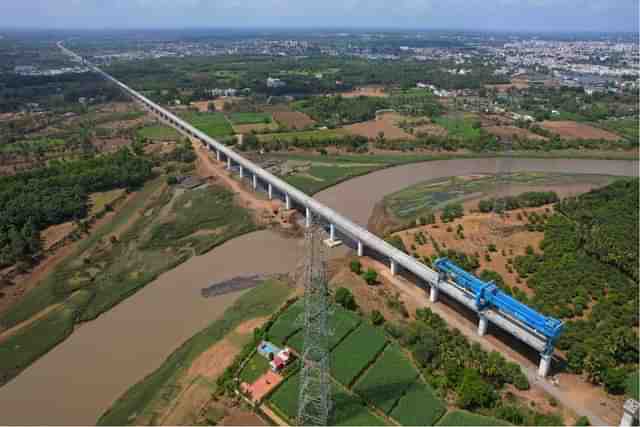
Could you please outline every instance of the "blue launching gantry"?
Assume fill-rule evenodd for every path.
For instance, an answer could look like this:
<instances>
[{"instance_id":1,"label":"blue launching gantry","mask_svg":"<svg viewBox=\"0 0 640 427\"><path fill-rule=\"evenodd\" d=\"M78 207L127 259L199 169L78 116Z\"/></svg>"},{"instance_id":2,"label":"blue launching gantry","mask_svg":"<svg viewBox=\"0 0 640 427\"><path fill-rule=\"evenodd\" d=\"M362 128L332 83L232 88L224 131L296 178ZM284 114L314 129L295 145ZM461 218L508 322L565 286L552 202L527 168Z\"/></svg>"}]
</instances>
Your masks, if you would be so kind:
<instances>
[{"instance_id":1,"label":"blue launching gantry","mask_svg":"<svg viewBox=\"0 0 640 427\"><path fill-rule=\"evenodd\" d=\"M489 307L517 321L528 330L532 331L543 338L546 344L542 355L549 362L554 348L554 344L564 328L563 322L555 318L545 316L510 296L498 288L494 282L486 282L473 275L446 258L440 258L435 261L434 265L438 272L463 289L473 298L482 322L487 322L481 312ZM480 329L486 329L486 324ZM544 371L549 370L547 365Z\"/></svg>"}]
</instances>

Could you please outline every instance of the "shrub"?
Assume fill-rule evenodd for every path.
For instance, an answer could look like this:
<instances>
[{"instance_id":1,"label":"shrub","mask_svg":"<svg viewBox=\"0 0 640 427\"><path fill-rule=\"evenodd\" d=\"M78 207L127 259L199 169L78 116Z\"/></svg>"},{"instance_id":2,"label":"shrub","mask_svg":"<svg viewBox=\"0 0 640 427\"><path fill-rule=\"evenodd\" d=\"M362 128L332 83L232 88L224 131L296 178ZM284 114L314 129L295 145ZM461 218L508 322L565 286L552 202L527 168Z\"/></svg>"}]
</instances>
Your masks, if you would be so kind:
<instances>
[{"instance_id":1,"label":"shrub","mask_svg":"<svg viewBox=\"0 0 640 427\"><path fill-rule=\"evenodd\" d=\"M372 324L377 326L382 324L385 322L385 318L379 310L373 310L371 313L371 320Z\"/></svg>"},{"instance_id":2,"label":"shrub","mask_svg":"<svg viewBox=\"0 0 640 427\"><path fill-rule=\"evenodd\" d=\"M344 287L341 287L336 290L335 297L335 301L343 307L348 310L355 310L357 307L354 296L350 290Z\"/></svg>"},{"instance_id":3,"label":"shrub","mask_svg":"<svg viewBox=\"0 0 640 427\"><path fill-rule=\"evenodd\" d=\"M360 275L362 271L362 266L361 262L357 260L353 260L350 264L350 270L354 273Z\"/></svg>"},{"instance_id":4,"label":"shrub","mask_svg":"<svg viewBox=\"0 0 640 427\"><path fill-rule=\"evenodd\" d=\"M363 275L364 280L366 281L368 285L373 285L377 283L377 279L378 275L376 271L371 268L369 268Z\"/></svg>"}]
</instances>

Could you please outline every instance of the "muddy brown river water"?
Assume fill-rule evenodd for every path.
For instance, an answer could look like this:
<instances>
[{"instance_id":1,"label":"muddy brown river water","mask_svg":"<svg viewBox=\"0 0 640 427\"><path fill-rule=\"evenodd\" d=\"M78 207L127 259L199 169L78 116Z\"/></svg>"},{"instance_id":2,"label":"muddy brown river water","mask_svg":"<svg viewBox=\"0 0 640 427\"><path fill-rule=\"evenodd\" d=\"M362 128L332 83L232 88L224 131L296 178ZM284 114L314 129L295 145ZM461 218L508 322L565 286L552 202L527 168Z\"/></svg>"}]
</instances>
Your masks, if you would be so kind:
<instances>
[{"instance_id":1,"label":"muddy brown river water","mask_svg":"<svg viewBox=\"0 0 640 427\"><path fill-rule=\"evenodd\" d=\"M111 403L132 385L157 368L166 357L187 339L219 317L242 292L204 299L200 291L212 283L242 275L282 273L293 271L299 261L302 248L300 240L286 239L271 231L259 231L235 239L202 256L193 258L166 274L97 319L81 326L65 341L37 361L11 382L0 388L0 425L92 425ZM475 173L492 173L496 171L496 159L467 159L463 160L436 161L390 168L348 181L318 194L317 198L358 223L366 224L375 204L387 194L428 179ZM514 159L503 165L507 170L601 174L623 176L638 176L638 161L527 159Z\"/></svg>"}]
</instances>

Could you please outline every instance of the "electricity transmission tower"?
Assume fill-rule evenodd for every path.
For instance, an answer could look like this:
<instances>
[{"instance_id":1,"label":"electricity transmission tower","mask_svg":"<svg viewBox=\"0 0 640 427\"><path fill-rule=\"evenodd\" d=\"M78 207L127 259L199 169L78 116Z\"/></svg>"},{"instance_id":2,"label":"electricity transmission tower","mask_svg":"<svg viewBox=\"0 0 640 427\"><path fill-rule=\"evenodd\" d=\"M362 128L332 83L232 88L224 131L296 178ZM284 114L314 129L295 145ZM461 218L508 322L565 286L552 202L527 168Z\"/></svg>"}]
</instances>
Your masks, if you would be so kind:
<instances>
[{"instance_id":1,"label":"electricity transmission tower","mask_svg":"<svg viewBox=\"0 0 640 427\"><path fill-rule=\"evenodd\" d=\"M329 309L326 256L324 244L322 240L324 231L318 221L312 221L311 226L305 231L305 258L303 266L302 277L304 288L304 310L303 314L304 336L304 343L301 361L301 377L298 406L298 425L313 426L324 426L328 425L331 406L331 386L329 366L329 339L330 333L328 321L330 314Z\"/></svg>"},{"instance_id":2,"label":"electricity transmission tower","mask_svg":"<svg viewBox=\"0 0 640 427\"><path fill-rule=\"evenodd\" d=\"M506 208L506 199L510 194L510 187L511 175L513 172L512 142L507 140L501 148L500 153L496 160L495 181L495 194L491 212L490 225L491 231L495 238L499 238L501 226L503 225Z\"/></svg>"}]
</instances>

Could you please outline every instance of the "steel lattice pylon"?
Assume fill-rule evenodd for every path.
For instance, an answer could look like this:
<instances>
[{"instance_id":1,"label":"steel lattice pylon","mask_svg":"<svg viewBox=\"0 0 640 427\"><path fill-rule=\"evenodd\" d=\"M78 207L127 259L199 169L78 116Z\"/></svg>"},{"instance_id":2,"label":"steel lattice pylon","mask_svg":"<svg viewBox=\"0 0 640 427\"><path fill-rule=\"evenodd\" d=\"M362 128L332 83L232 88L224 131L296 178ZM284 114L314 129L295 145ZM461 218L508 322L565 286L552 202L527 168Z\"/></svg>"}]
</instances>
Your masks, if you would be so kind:
<instances>
[{"instance_id":1,"label":"steel lattice pylon","mask_svg":"<svg viewBox=\"0 0 640 427\"><path fill-rule=\"evenodd\" d=\"M506 207L506 199L510 194L510 180L512 179L513 167L512 146L511 142L505 142L500 155L496 158L494 198L489 225L494 238L500 238L500 232L504 223L504 218Z\"/></svg>"},{"instance_id":2,"label":"steel lattice pylon","mask_svg":"<svg viewBox=\"0 0 640 427\"><path fill-rule=\"evenodd\" d=\"M305 258L301 277L304 287L304 311L303 315L304 335L304 345L301 360L301 377L298 406L298 425L308 425L323 426L328 425L331 406L331 388L329 358L329 341L330 331L328 322L330 314L328 296L327 272L325 246L322 241L324 232L320 224L312 220L311 226L305 231Z\"/></svg>"}]
</instances>

